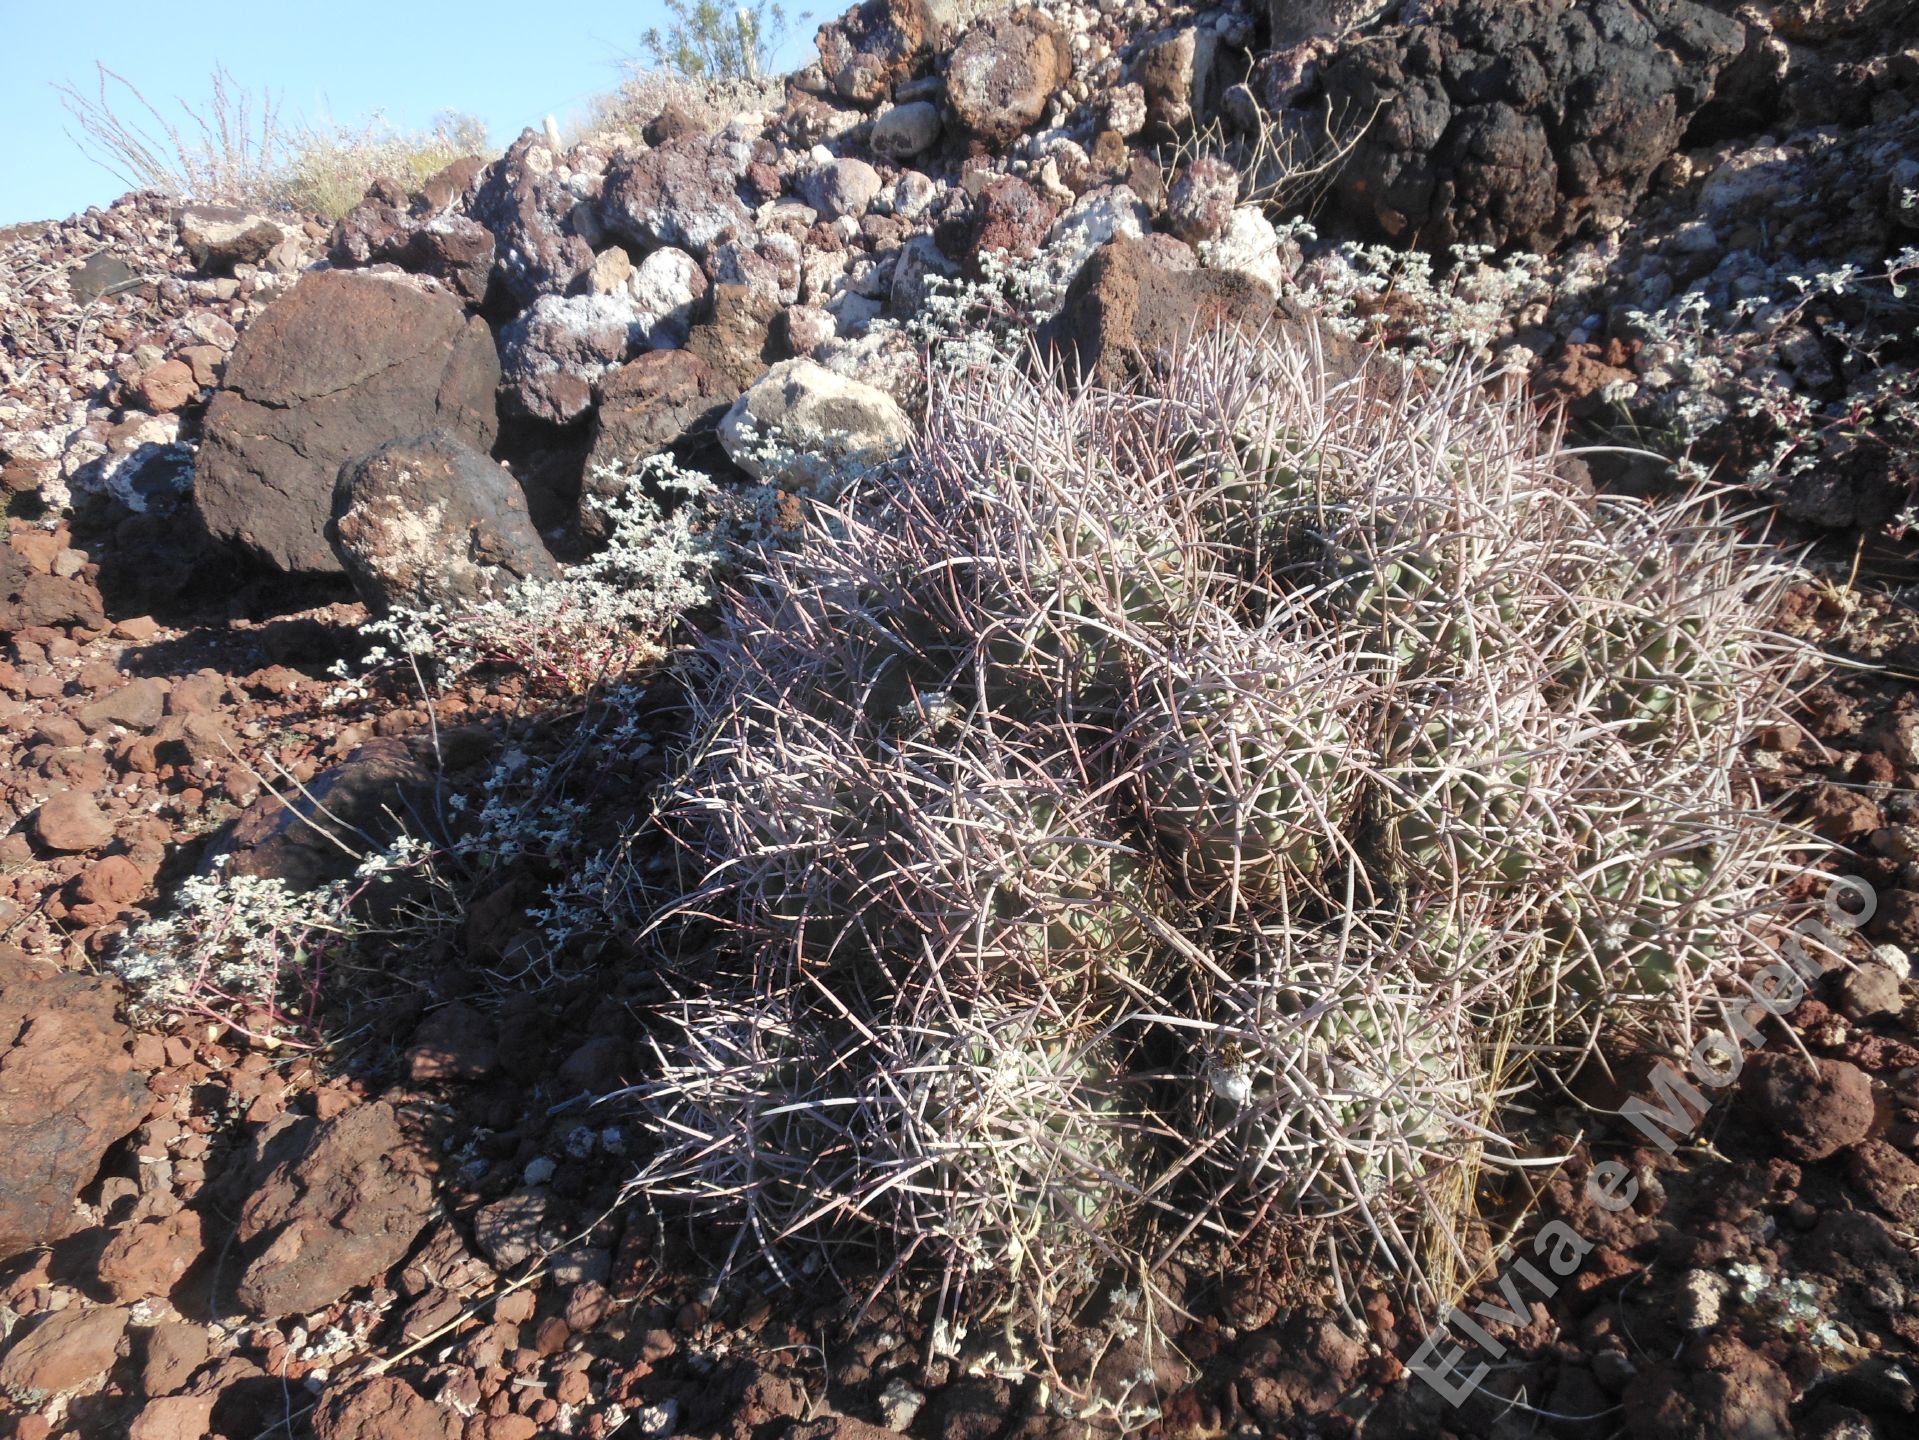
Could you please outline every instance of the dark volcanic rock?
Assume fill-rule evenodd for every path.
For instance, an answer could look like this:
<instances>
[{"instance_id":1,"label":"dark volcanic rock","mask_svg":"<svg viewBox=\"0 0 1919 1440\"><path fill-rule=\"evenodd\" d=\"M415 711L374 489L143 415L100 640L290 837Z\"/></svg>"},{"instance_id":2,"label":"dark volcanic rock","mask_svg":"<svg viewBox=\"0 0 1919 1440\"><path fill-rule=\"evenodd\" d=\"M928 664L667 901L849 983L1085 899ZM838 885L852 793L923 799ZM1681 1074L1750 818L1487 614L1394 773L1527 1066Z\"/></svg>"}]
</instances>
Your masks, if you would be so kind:
<instances>
[{"instance_id":1,"label":"dark volcanic rock","mask_svg":"<svg viewBox=\"0 0 1919 1440\"><path fill-rule=\"evenodd\" d=\"M351 1108L328 1122L289 1117L266 1131L260 1143L260 1171L241 1213L235 1237L247 1254L236 1292L247 1312L261 1317L311 1312L331 1304L356 1287L372 1282L401 1259L437 1209L424 1158L405 1135L391 1106L377 1102Z\"/></svg>"},{"instance_id":2,"label":"dark volcanic rock","mask_svg":"<svg viewBox=\"0 0 1919 1440\"><path fill-rule=\"evenodd\" d=\"M393 816L408 817L418 797L430 792L433 773L402 739L380 736L358 747L344 760L309 780L299 793L288 792L288 804L272 793L261 797L243 812L217 846L210 850L204 868L223 865L226 873L281 879L298 891L349 875L370 843L383 843L392 837Z\"/></svg>"},{"instance_id":3,"label":"dark volcanic rock","mask_svg":"<svg viewBox=\"0 0 1919 1440\"><path fill-rule=\"evenodd\" d=\"M515 304L524 305L543 294L561 294L593 260L591 245L571 228L573 209L581 203L550 170L529 163L529 153L537 147L546 154L544 139L528 128L486 172L470 208L471 218L488 228L497 243L496 276Z\"/></svg>"},{"instance_id":4,"label":"dark volcanic rock","mask_svg":"<svg viewBox=\"0 0 1919 1440\"><path fill-rule=\"evenodd\" d=\"M1391 237L1434 249L1469 243L1544 251L1585 228L1614 229L1637 203L1660 164L1676 149L1692 117L1712 98L1714 78L1744 52L1745 25L1689 0L1441 0L1430 24L1395 28L1352 45L1329 64L1323 80L1335 114L1373 119L1340 173L1336 191L1347 214Z\"/></svg>"},{"instance_id":5,"label":"dark volcanic rock","mask_svg":"<svg viewBox=\"0 0 1919 1440\"><path fill-rule=\"evenodd\" d=\"M453 612L502 593L522 578L554 576L558 571L528 513L525 497L511 472L456 437L440 432L395 440L342 467L334 496L333 541L337 556L370 609L382 614L396 605L424 608L437 603Z\"/></svg>"},{"instance_id":6,"label":"dark volcanic rock","mask_svg":"<svg viewBox=\"0 0 1919 1440\"><path fill-rule=\"evenodd\" d=\"M129 1032L114 1016L120 993L118 983L99 977L53 971L30 962L11 947L0 947L0 1155L0 1259L61 1237L70 1229L74 1197L98 1170L105 1151L144 1119L148 1104L146 1087L128 1055Z\"/></svg>"},{"instance_id":7,"label":"dark volcanic rock","mask_svg":"<svg viewBox=\"0 0 1919 1440\"><path fill-rule=\"evenodd\" d=\"M740 391L712 371L699 357L685 350L665 350L646 353L602 378L593 440L582 485L580 524L582 534L595 540L606 533L606 519L590 501L594 498L611 498L619 488L604 467L629 464L674 447L694 433L710 434Z\"/></svg>"},{"instance_id":8,"label":"dark volcanic rock","mask_svg":"<svg viewBox=\"0 0 1919 1440\"><path fill-rule=\"evenodd\" d=\"M648 151L618 156L609 167L600 200L600 214L607 228L647 249L663 245L681 248L701 257L728 233L744 233L750 226L750 215L736 192L754 158L749 142L723 132L681 134Z\"/></svg>"},{"instance_id":9,"label":"dark volcanic rock","mask_svg":"<svg viewBox=\"0 0 1919 1440\"><path fill-rule=\"evenodd\" d=\"M402 280L335 271L310 275L260 316L241 338L206 416L195 496L208 530L284 572L341 573L326 533L339 466L394 438L444 429L485 449L497 431L493 397L501 374L494 341L484 322L469 318L451 295L425 292Z\"/></svg>"}]
</instances>

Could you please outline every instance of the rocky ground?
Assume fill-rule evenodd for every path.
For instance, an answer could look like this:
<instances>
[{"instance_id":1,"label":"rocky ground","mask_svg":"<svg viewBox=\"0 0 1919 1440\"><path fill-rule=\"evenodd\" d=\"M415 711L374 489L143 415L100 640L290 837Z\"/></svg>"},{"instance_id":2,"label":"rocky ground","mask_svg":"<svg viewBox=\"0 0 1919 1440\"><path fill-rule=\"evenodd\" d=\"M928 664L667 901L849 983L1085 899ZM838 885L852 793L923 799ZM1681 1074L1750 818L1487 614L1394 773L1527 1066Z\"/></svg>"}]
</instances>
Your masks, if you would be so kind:
<instances>
[{"instance_id":1,"label":"rocky ground","mask_svg":"<svg viewBox=\"0 0 1919 1440\"><path fill-rule=\"evenodd\" d=\"M1908 962L1919 938L1919 621L1900 593L1919 467L1915 313L1888 281L1919 234L1919 9L1881 0L1738 6L1671 0L1333 0L1271 7L873 2L821 28L818 57L768 113L714 117L687 103L559 153L530 131L495 160L457 163L415 195L379 190L335 226L132 197L66 222L0 232L0 478L9 498L0 631L0 1138L0 1433L24 1436L528 1437L541 1434L966 1440L1117 1429L1208 1435L1902 1436L1919 1427L1919 1051ZM505 749L558 755L582 714L509 673L478 671L427 710L404 684L345 699L332 667L363 655L369 605L467 603L588 552L606 535L595 465L664 449L726 482L807 483L808 445L763 453L747 430L896 447L922 401L927 343L1014 317L1006 301L954 310L937 281L984 283L1003 249L1053 307L1044 339L1086 370L1115 377L1198 317L1257 324L1315 308L1355 319L1360 338L1411 350L1467 317L1597 438L1683 443L1817 548L1782 623L1845 661L1806 695L1800 726L1757 738L1753 770L1880 895L1854 957L1790 1017L1798 1046L1776 1038L1676 1156L1569 1098L1537 1119L1538 1145L1575 1156L1534 1188L1486 1189L1474 1245L1560 1216L1596 1244L1573 1283L1533 1309L1478 1397L1452 1410L1404 1371L1430 1320L1377 1292L1342 1310L1285 1268L1196 1255L1163 1349L1093 1322L1066 1341L1062 1384L1019 1374L988 1344L939 1354L910 1295L858 1306L816 1277L783 1294L708 1288L714 1265L678 1224L616 1203L638 1142L601 1097L638 1073L651 983L612 953L521 987L539 866L484 897L436 950L322 989L306 1040L130 1008L112 963L122 936L211 864L312 886L352 869L295 811L361 820L475 786ZM1283 236L1239 191L1252 130L1304 135L1323 102L1369 121L1349 134L1313 212L1318 238ZM1373 243L1543 252L1532 269L1366 283ZM633 814L652 772L641 748L582 782L610 818ZM1585 1168L1612 1158L1642 1177L1639 1205L1614 1216L1585 1198ZM1592 458L1600 484L1675 484L1662 467ZM1627 1065L1576 1099L1612 1107L1644 1077Z\"/></svg>"}]
</instances>

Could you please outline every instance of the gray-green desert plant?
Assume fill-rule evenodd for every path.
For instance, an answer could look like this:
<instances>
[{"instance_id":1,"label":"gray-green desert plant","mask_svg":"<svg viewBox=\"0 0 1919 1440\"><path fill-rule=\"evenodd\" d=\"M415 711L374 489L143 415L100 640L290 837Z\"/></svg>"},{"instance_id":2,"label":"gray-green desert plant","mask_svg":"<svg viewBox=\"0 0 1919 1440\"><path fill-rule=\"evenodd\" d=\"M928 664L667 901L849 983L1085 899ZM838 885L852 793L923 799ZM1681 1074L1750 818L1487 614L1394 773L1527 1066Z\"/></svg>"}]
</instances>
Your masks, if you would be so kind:
<instances>
[{"instance_id":1,"label":"gray-green desert plant","mask_svg":"<svg viewBox=\"0 0 1919 1440\"><path fill-rule=\"evenodd\" d=\"M706 927L701 980L746 1007L777 997L836 1057L814 1105L845 1111L845 1158L811 1212L756 1240L778 1265L796 1244L864 1224L900 1264L931 1261L954 1314L1000 1313L1043 1334L1096 1285L1135 1280L1195 1231L1231 1241L1272 1223L1327 1226L1418 1280L1450 1253L1473 1167L1521 1160L1503 1106L1615 1020L1671 1038L1761 955L1795 843L1743 778L1739 745L1780 710L1798 658L1768 625L1788 573L1706 509L1598 501L1565 476L1559 436L1471 365L1413 376L1378 357L1343 375L1309 335L1201 338L1132 389L1068 388L1036 362L933 372L928 415L912 455L829 501L808 501L793 541L732 582L693 675L694 731L658 818L683 844L692 885L669 922ZM656 1165L639 1190L677 1196Z\"/></svg>"}]
</instances>

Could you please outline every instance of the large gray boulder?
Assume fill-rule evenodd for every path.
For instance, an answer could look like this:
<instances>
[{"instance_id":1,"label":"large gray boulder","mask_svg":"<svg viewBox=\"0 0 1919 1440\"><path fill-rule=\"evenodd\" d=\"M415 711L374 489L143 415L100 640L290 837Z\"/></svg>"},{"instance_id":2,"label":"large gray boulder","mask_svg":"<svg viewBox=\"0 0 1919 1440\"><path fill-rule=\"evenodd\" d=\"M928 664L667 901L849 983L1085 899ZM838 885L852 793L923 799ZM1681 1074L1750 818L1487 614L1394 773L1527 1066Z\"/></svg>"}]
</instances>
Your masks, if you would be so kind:
<instances>
[{"instance_id":1,"label":"large gray boulder","mask_svg":"<svg viewBox=\"0 0 1919 1440\"><path fill-rule=\"evenodd\" d=\"M494 399L501 372L492 334L449 294L401 279L332 270L310 275L267 309L242 335L206 415L195 485L196 501L209 531L281 572L342 574L327 533L339 467L397 437L443 430L485 450L497 433Z\"/></svg>"},{"instance_id":2,"label":"large gray boulder","mask_svg":"<svg viewBox=\"0 0 1919 1440\"><path fill-rule=\"evenodd\" d=\"M341 468L335 491L333 541L337 556L366 604L378 614L399 607L422 609L437 604L455 613L507 592L523 578L552 578L558 571L530 517L521 487L509 471L457 437L440 432L394 440Z\"/></svg>"}]
</instances>

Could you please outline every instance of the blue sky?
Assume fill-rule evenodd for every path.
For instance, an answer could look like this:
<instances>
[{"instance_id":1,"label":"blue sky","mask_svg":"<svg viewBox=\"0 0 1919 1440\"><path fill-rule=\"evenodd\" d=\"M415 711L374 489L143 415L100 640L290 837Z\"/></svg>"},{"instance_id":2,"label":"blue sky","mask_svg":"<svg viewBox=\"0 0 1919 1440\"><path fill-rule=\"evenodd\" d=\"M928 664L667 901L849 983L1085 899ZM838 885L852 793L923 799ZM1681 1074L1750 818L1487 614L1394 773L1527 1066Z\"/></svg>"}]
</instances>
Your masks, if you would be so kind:
<instances>
[{"instance_id":1,"label":"blue sky","mask_svg":"<svg viewBox=\"0 0 1919 1440\"><path fill-rule=\"evenodd\" d=\"M0 223L59 218L116 197L128 187L85 157L65 133L73 127L52 84L65 81L92 95L97 59L132 82L164 113L177 113L176 96L198 107L209 95L211 69L219 63L243 86L277 95L283 122L359 121L377 109L401 128L425 128L440 111L461 110L485 121L497 146L552 112L564 123L594 96L617 87L620 59L641 54L641 33L665 17L658 0L622 5L573 0L469 0L460 4L331 0L327 4L184 8L139 0L0 0L0 53L13 56L0 98ZM780 57L788 67L809 58L815 21L796 23Z\"/></svg>"}]
</instances>

